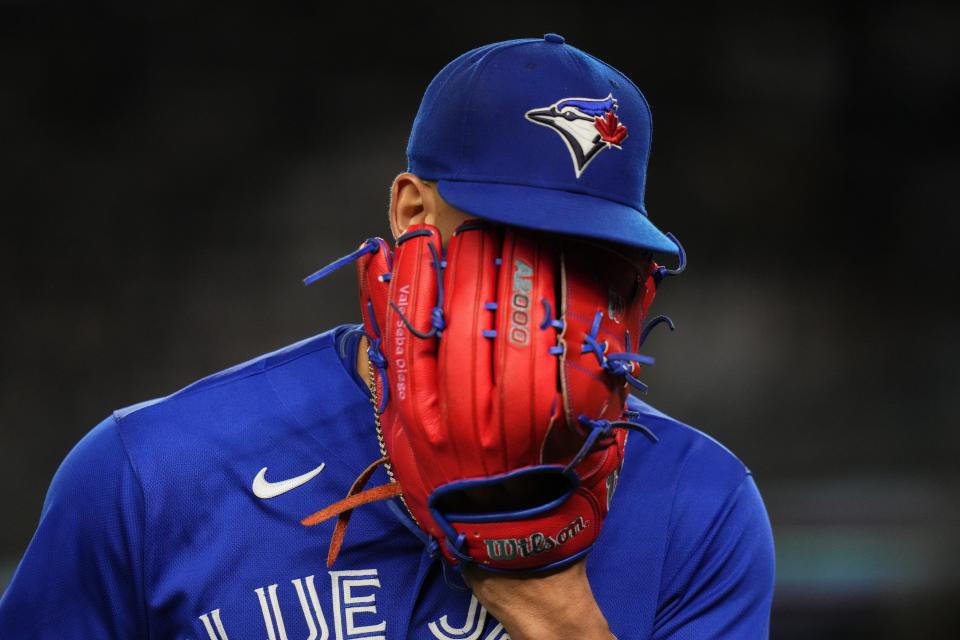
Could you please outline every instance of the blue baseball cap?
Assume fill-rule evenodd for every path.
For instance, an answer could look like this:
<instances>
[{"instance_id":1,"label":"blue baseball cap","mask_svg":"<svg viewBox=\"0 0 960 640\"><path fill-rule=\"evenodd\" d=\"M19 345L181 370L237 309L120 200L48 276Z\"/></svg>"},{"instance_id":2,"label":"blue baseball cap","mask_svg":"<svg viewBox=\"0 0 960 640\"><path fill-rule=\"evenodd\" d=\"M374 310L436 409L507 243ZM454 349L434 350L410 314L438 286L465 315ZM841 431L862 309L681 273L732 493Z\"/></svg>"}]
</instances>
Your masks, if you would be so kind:
<instances>
[{"instance_id":1,"label":"blue baseball cap","mask_svg":"<svg viewBox=\"0 0 960 640\"><path fill-rule=\"evenodd\" d=\"M651 139L651 116L648 104L637 86L620 72L592 56L569 45L558 34L547 34L541 39L520 39L491 44L465 53L447 65L429 84L415 118L407 147L408 170L426 180L435 181L442 197L452 206L477 217L527 228L599 239L676 255L677 245L649 221L644 204L644 192Z\"/></svg>"}]
</instances>

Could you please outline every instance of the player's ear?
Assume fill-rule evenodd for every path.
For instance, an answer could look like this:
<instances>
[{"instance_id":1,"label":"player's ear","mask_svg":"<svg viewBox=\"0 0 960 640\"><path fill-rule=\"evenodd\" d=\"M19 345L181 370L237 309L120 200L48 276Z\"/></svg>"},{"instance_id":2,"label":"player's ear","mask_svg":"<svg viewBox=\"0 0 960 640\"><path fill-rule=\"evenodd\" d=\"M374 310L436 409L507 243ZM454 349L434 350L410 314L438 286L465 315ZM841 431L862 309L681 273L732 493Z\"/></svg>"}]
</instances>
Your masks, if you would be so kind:
<instances>
[{"instance_id":1,"label":"player's ear","mask_svg":"<svg viewBox=\"0 0 960 640\"><path fill-rule=\"evenodd\" d=\"M410 225L425 222L429 207L434 203L427 192L429 188L427 184L414 174L405 172L397 176L392 185L389 212L391 230L395 239L402 235Z\"/></svg>"}]
</instances>

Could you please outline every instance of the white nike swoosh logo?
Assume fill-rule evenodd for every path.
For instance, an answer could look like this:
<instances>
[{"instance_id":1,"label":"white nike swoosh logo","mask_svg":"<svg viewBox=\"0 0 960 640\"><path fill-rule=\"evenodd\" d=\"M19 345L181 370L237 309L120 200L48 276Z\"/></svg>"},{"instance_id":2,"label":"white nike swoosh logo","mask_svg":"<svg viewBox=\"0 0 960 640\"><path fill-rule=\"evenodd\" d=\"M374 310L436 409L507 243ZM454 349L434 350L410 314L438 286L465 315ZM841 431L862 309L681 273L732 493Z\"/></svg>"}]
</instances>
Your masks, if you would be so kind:
<instances>
[{"instance_id":1,"label":"white nike swoosh logo","mask_svg":"<svg viewBox=\"0 0 960 640\"><path fill-rule=\"evenodd\" d=\"M276 497L303 485L318 475L325 468L325 463L322 464L316 468L301 475L288 479L282 481L274 482L267 481L265 477L267 471L267 467L262 468L253 480L252 489L255 496L262 499L268 499Z\"/></svg>"}]
</instances>

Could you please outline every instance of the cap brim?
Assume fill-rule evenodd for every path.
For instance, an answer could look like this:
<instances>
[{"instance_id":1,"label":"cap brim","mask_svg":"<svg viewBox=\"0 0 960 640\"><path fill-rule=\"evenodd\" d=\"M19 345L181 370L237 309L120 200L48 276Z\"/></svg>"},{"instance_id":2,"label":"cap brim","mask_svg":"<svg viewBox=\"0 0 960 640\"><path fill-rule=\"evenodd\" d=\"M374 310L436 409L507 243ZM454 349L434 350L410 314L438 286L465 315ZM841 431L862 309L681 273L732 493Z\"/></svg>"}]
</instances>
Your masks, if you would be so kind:
<instances>
[{"instance_id":1,"label":"cap brim","mask_svg":"<svg viewBox=\"0 0 960 640\"><path fill-rule=\"evenodd\" d=\"M441 196L451 205L467 213L481 218L525 228L605 240L630 246L674 255L678 254L677 245L651 223L646 215L633 207L590 195L552 189L495 183L485 183L441 180L437 183Z\"/></svg>"}]
</instances>

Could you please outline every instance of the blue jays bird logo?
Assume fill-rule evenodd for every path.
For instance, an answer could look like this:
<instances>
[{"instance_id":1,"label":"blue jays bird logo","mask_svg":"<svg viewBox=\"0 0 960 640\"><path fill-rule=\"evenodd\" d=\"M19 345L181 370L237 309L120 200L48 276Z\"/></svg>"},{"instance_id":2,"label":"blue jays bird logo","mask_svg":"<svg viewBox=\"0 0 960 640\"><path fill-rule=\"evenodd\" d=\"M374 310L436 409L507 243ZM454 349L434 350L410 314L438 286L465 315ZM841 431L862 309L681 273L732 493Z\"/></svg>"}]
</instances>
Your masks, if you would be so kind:
<instances>
[{"instance_id":1,"label":"blue jays bird logo","mask_svg":"<svg viewBox=\"0 0 960 640\"><path fill-rule=\"evenodd\" d=\"M531 122L550 128L559 134L569 150L578 179L593 159L603 150L612 147L620 149L623 141L627 136L627 127L620 123L617 115L618 101L609 94L604 99L577 98L565 98L547 107L537 108L526 112L525 117Z\"/></svg>"}]
</instances>

